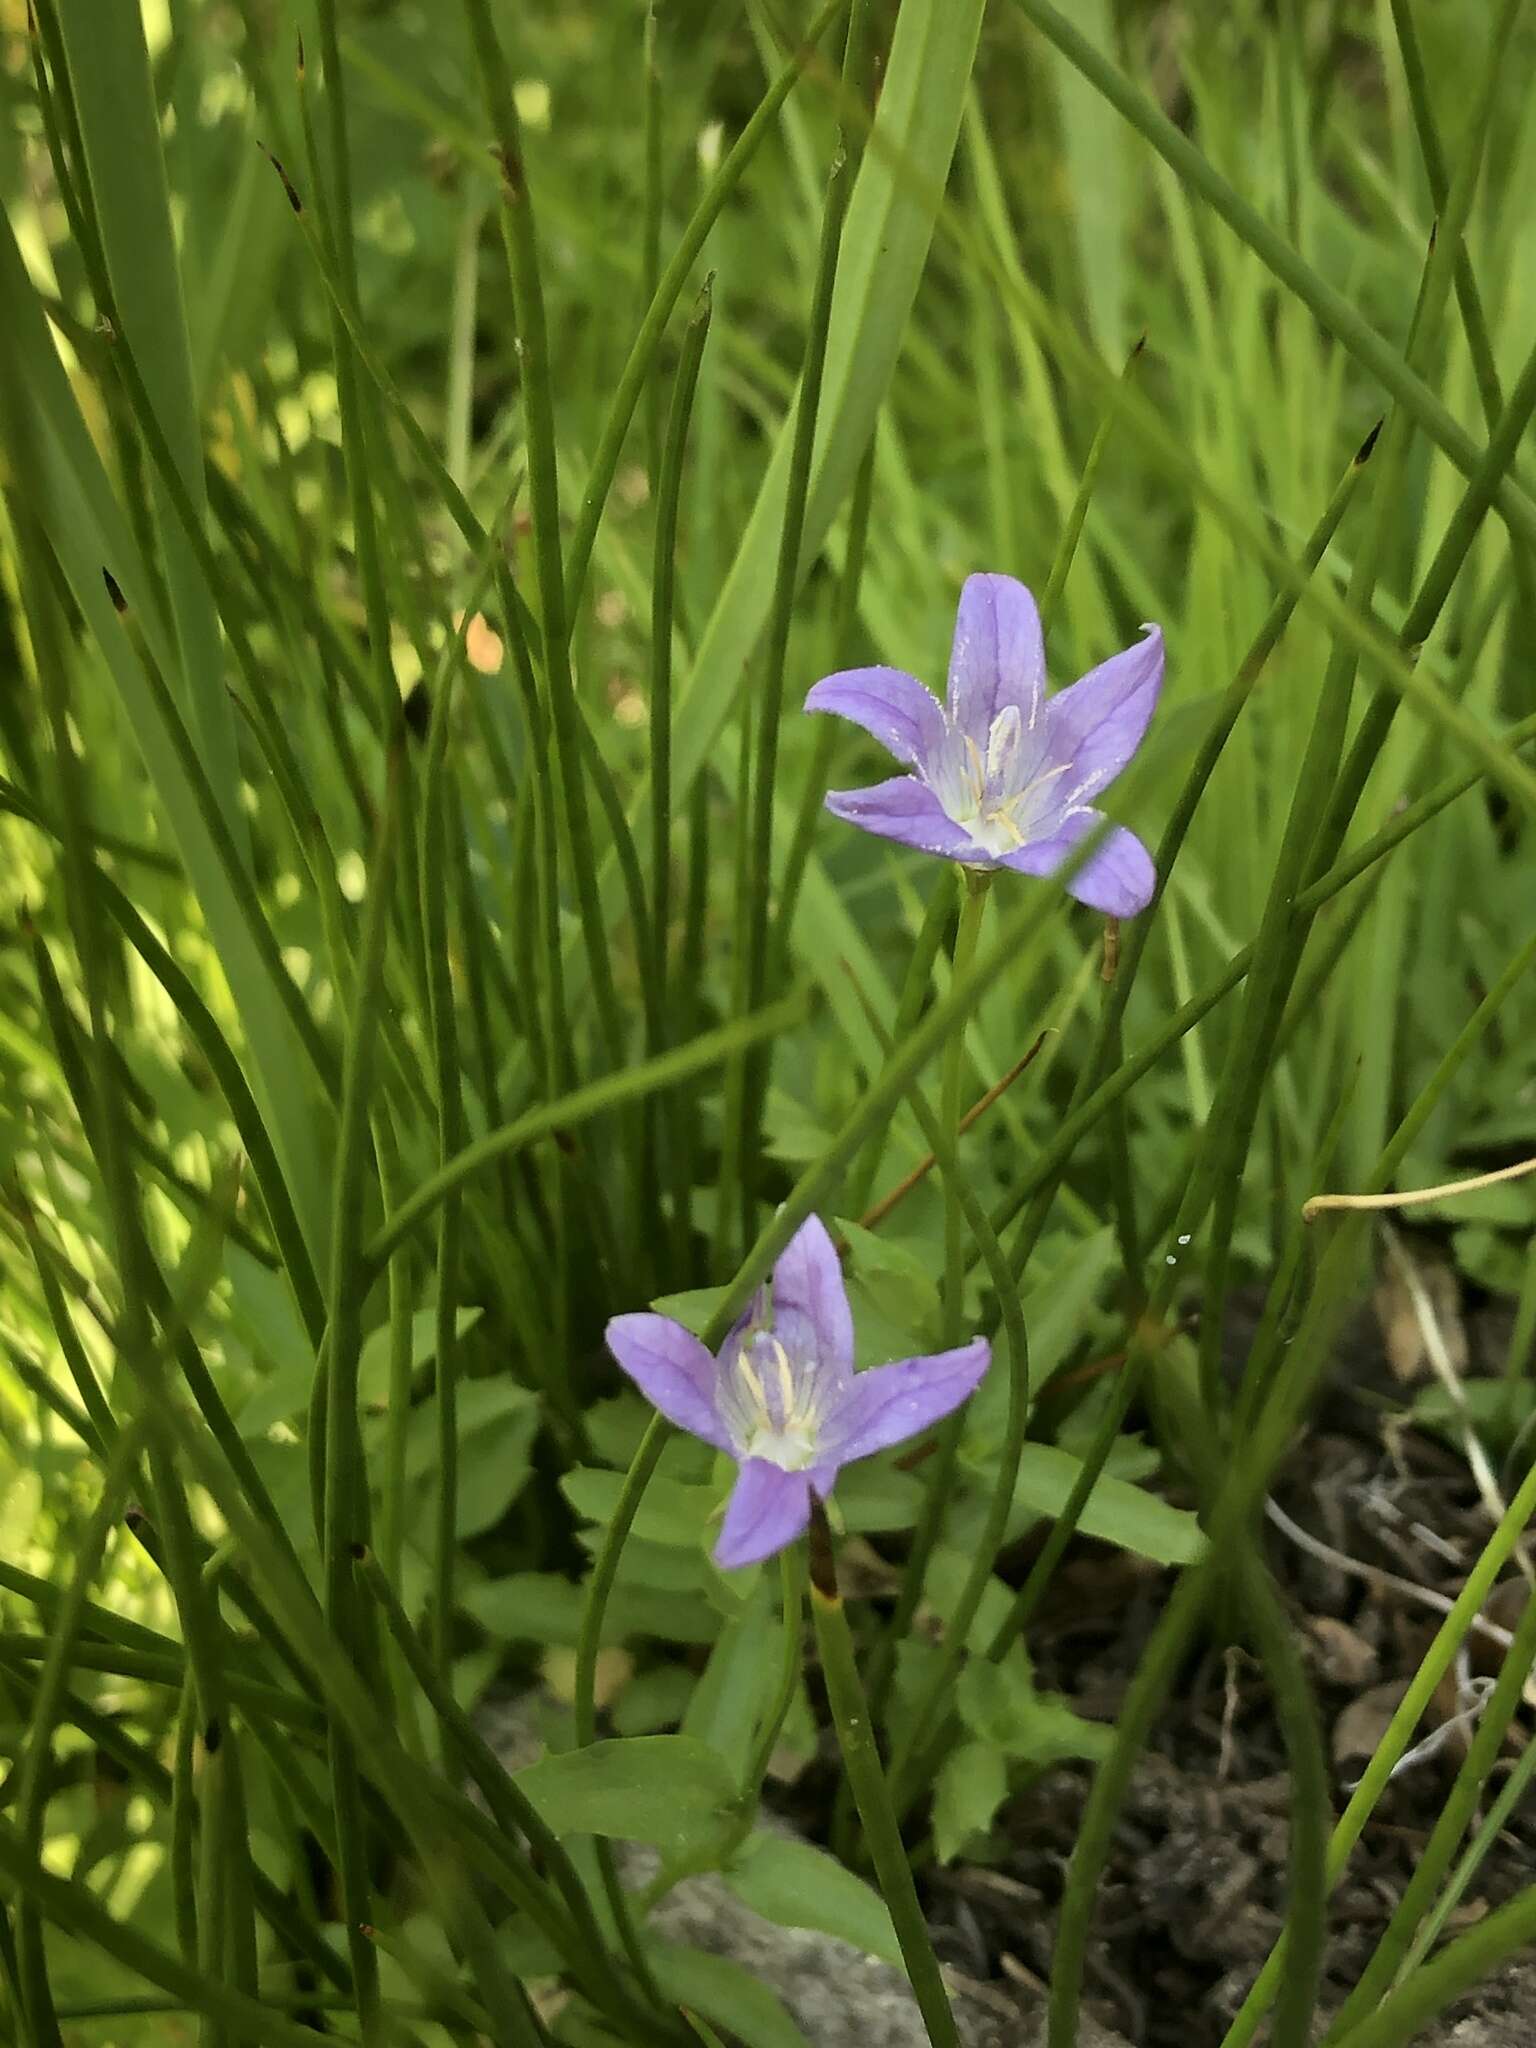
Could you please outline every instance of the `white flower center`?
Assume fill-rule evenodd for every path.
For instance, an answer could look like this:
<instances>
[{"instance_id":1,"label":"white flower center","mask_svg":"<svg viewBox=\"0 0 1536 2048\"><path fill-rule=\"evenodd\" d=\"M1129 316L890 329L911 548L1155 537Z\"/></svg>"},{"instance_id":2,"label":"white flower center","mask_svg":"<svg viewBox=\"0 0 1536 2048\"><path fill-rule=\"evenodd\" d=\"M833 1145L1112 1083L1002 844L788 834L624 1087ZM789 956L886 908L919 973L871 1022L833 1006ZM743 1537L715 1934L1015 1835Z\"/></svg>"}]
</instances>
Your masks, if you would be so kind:
<instances>
[{"instance_id":1,"label":"white flower center","mask_svg":"<svg viewBox=\"0 0 1536 2048\"><path fill-rule=\"evenodd\" d=\"M1017 706L1009 705L997 713L990 726L985 753L970 736L950 727L927 780L947 815L989 854L1000 855L1036 841L1059 828L1063 812L1058 785L1069 764L1047 765L1038 746L1026 746L1028 735Z\"/></svg>"},{"instance_id":2,"label":"white flower center","mask_svg":"<svg viewBox=\"0 0 1536 2048\"><path fill-rule=\"evenodd\" d=\"M797 1372L778 1337L762 1332L743 1345L736 1358L721 1407L739 1457L763 1459L787 1471L802 1471L817 1461L822 1417L814 1373L804 1365Z\"/></svg>"}]
</instances>

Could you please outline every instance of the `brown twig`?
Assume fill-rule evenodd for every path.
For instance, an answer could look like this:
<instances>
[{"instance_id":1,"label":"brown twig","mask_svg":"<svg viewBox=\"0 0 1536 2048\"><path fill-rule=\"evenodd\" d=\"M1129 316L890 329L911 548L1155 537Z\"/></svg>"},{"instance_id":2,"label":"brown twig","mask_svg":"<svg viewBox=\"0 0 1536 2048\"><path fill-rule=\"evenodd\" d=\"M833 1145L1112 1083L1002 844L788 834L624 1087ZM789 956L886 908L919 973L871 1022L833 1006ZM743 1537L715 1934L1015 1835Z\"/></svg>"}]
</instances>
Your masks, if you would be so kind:
<instances>
[{"instance_id":1,"label":"brown twig","mask_svg":"<svg viewBox=\"0 0 1536 2048\"><path fill-rule=\"evenodd\" d=\"M1041 1031L1024 1056L995 1084L983 1094L959 1120L958 1135L966 1132L1024 1072L1039 1054L1053 1027ZM875 1229L890 1213L927 1175L936 1165L936 1156L930 1151L907 1175L867 1210L860 1220L860 1227L867 1229ZM846 1250L846 1244L839 1244L839 1251Z\"/></svg>"}]
</instances>

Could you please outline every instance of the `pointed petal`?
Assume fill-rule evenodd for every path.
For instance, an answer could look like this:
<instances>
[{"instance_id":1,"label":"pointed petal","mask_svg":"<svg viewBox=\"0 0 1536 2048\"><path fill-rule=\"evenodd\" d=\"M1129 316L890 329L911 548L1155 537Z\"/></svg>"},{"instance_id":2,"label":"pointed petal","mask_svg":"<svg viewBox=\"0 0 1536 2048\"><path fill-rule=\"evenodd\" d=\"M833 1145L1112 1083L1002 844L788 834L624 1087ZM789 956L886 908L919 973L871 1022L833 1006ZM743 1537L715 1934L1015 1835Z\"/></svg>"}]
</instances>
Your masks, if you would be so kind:
<instances>
[{"instance_id":1,"label":"pointed petal","mask_svg":"<svg viewBox=\"0 0 1536 2048\"><path fill-rule=\"evenodd\" d=\"M762 1561L797 1539L809 1521L810 1481L805 1471L789 1472L766 1460L748 1459L741 1464L714 1553L716 1564L733 1569Z\"/></svg>"},{"instance_id":2,"label":"pointed petal","mask_svg":"<svg viewBox=\"0 0 1536 2048\"><path fill-rule=\"evenodd\" d=\"M922 769L944 736L944 711L936 698L917 678L893 668L878 666L839 672L813 685L803 707L810 713L832 713L862 727L905 765Z\"/></svg>"},{"instance_id":3,"label":"pointed petal","mask_svg":"<svg viewBox=\"0 0 1536 2048\"><path fill-rule=\"evenodd\" d=\"M1036 723L1044 681L1043 635L1037 606L1029 590L1018 580L1002 574L976 574L966 580L959 602L948 677L948 709L951 722L985 751L994 717L1010 704L1018 710L1025 730Z\"/></svg>"},{"instance_id":4,"label":"pointed petal","mask_svg":"<svg viewBox=\"0 0 1536 2048\"><path fill-rule=\"evenodd\" d=\"M826 1420L824 1449L839 1465L867 1456L919 1433L951 1412L976 1389L990 1362L990 1345L980 1336L962 1348L900 1362L855 1374L843 1405Z\"/></svg>"},{"instance_id":5,"label":"pointed petal","mask_svg":"<svg viewBox=\"0 0 1536 2048\"><path fill-rule=\"evenodd\" d=\"M610 1320L604 1333L610 1353L643 1393L668 1420L718 1449L730 1449L727 1434L717 1415L714 1396L716 1369L714 1358L696 1336L674 1320L653 1312L623 1314Z\"/></svg>"},{"instance_id":6,"label":"pointed petal","mask_svg":"<svg viewBox=\"0 0 1536 2048\"><path fill-rule=\"evenodd\" d=\"M1160 692L1164 670L1164 642L1159 627L1149 626L1142 641L1105 661L1046 703L1046 750L1055 762L1072 762L1071 772L1064 778L1072 803L1098 794L1124 769L1141 744Z\"/></svg>"},{"instance_id":7,"label":"pointed petal","mask_svg":"<svg viewBox=\"0 0 1536 2048\"><path fill-rule=\"evenodd\" d=\"M1111 825L1095 850L1064 885L1069 893L1089 907L1115 917L1129 917L1147 908L1156 890L1156 874L1151 856L1139 837L1122 827ZM1086 807L1071 816L1054 836L1002 856L1001 864L1020 872L1042 876L1053 875L1089 831L1105 822L1101 812Z\"/></svg>"},{"instance_id":8,"label":"pointed petal","mask_svg":"<svg viewBox=\"0 0 1536 2048\"><path fill-rule=\"evenodd\" d=\"M772 1278L772 1309L775 1331L791 1358L811 1360L836 1383L851 1377L853 1364L853 1325L841 1267L833 1242L821 1220L813 1215L800 1227L774 1266Z\"/></svg>"},{"instance_id":9,"label":"pointed petal","mask_svg":"<svg viewBox=\"0 0 1536 2048\"><path fill-rule=\"evenodd\" d=\"M828 793L825 807L842 820L923 852L978 865L992 865L991 859L944 811L930 788L913 777L897 777L863 790Z\"/></svg>"}]
</instances>

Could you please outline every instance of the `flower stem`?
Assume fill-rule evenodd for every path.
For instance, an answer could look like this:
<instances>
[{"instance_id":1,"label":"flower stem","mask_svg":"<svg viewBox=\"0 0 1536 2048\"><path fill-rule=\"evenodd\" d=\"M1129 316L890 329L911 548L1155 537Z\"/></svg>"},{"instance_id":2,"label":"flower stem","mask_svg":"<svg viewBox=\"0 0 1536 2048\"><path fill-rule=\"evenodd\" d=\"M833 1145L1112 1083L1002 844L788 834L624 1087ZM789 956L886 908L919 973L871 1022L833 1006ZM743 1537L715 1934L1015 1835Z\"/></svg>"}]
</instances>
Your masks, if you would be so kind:
<instances>
[{"instance_id":1,"label":"flower stem","mask_svg":"<svg viewBox=\"0 0 1536 2048\"><path fill-rule=\"evenodd\" d=\"M755 1813L761 1789L795 1698L802 1667L802 1635L806 1580L804 1555L796 1544L781 1552L781 1595L783 1630L783 1663L779 1688L770 1711L763 1724L743 1786L740 1804L749 1821Z\"/></svg>"},{"instance_id":2,"label":"flower stem","mask_svg":"<svg viewBox=\"0 0 1536 2048\"><path fill-rule=\"evenodd\" d=\"M964 1217L955 1184L947 1183L945 1201L945 1252L944 1341L947 1346L957 1345L963 1338L964 1240ZM967 870L962 875L963 899L952 959L952 978L960 978L968 971L975 954L991 877L987 870ZM941 1120L945 1133L958 1136L961 1121L964 1066L964 1027L963 1023L946 1043L942 1079Z\"/></svg>"},{"instance_id":3,"label":"flower stem","mask_svg":"<svg viewBox=\"0 0 1536 2048\"><path fill-rule=\"evenodd\" d=\"M938 1963L921 1910L878 1751L868 1705L858 1673L852 1637L838 1587L832 1536L821 1506L814 1506L809 1537L811 1600L828 1701L848 1779L861 1820L868 1849L930 2042L937 2048L958 2048L959 2037Z\"/></svg>"}]
</instances>

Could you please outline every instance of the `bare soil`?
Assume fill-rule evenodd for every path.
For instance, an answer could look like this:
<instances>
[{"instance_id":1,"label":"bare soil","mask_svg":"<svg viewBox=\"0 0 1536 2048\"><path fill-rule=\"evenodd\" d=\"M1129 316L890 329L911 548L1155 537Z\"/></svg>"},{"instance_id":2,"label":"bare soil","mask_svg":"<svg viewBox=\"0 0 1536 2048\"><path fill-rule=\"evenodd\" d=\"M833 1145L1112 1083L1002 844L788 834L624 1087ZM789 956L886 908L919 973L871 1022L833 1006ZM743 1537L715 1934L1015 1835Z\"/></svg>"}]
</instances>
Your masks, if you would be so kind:
<instances>
[{"instance_id":1,"label":"bare soil","mask_svg":"<svg viewBox=\"0 0 1536 2048\"><path fill-rule=\"evenodd\" d=\"M1288 1783L1283 1746L1261 1673L1241 1649L1208 1642L1192 1660L1130 1788L1105 1879L1088 1964L1085 2012L1139 2048L1217 2048L1281 1929L1285 1905ZM1339 1553L1452 1598L1490 1529L1488 1513L1459 1450L1401 1420L1406 1390L1389 1366L1375 1316L1362 1315L1342 1350L1334 1385L1313 1428L1280 1475L1275 1500L1298 1527ZM1085 1771L1058 1768L1018 1794L1005 1814L1007 1846L994 1865L931 1872L927 1892L945 1959L995 2000L1015 2003L1023 2039L1048 1978L1057 1906L1088 1783ZM1334 1763L1337 1812L1433 1634L1439 1615L1371 1574L1341 1570L1271 1526L1268 1555L1310 1662ZM1068 1558L1029 1641L1038 1678L1091 1717L1112 1721L1171 1584L1169 1575L1085 1543ZM1451 1726L1434 1754L1400 1772L1380 1800L1333 1901L1321 2013L1337 2008L1372 1952L1414 1869L1466 1746L1468 1727ZM1536 2041L1536 1962L1515 1964L1444 2016L1422 2039L1445 2048L1526 2048ZM1536 1812L1517 1812L1455 1914L1453 1933L1536 1879ZM1455 1717L1470 1699L1448 1679L1420 1735ZM1496 1332L1476 1328L1467 1330L1470 1372L1501 1355ZM1489 1618L1512 1624L1525 1591L1514 1573L1489 1608ZM1461 1683L1497 1668L1498 1645L1475 1641ZM1528 1736L1519 1729L1507 1746L1495 1782Z\"/></svg>"}]
</instances>

